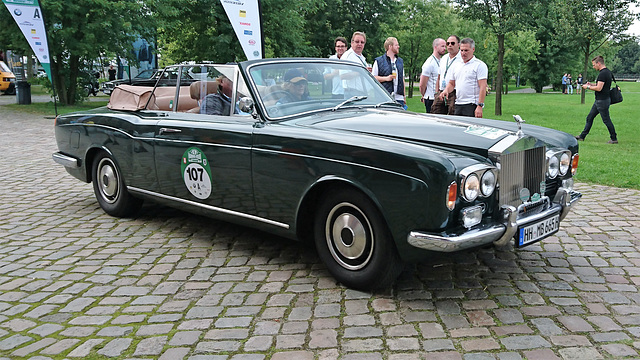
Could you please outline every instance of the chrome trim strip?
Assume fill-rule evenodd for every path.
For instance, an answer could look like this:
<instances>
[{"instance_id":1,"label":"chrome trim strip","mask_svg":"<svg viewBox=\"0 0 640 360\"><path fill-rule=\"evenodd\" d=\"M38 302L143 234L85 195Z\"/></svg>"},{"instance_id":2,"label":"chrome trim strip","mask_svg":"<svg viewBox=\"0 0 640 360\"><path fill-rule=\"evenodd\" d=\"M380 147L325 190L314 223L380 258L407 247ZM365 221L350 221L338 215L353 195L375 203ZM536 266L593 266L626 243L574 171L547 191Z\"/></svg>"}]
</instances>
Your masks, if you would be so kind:
<instances>
[{"instance_id":1,"label":"chrome trim strip","mask_svg":"<svg viewBox=\"0 0 640 360\"><path fill-rule=\"evenodd\" d=\"M91 124L79 123L77 124L69 124L63 126L84 126L100 128L111 130L125 135L130 138L134 140L143 141L153 141L153 140L166 142L177 143L184 143L217 147L251 150L250 146L229 145L225 144L213 143L209 143L186 140L174 139L169 139L157 137L144 137L134 136L118 128L97 124Z\"/></svg>"},{"instance_id":2,"label":"chrome trim strip","mask_svg":"<svg viewBox=\"0 0 640 360\"><path fill-rule=\"evenodd\" d=\"M52 154L52 157L55 162L69 168L79 168L80 166L80 160L73 157L65 155L59 152L57 152Z\"/></svg>"},{"instance_id":3,"label":"chrome trim strip","mask_svg":"<svg viewBox=\"0 0 640 360\"><path fill-rule=\"evenodd\" d=\"M184 143L192 145L198 145L215 147L222 148L228 148L245 150L249 150L253 149L249 146L230 145L211 143L192 141L188 140L170 139L157 138L153 138L154 140L172 143Z\"/></svg>"},{"instance_id":4,"label":"chrome trim strip","mask_svg":"<svg viewBox=\"0 0 640 360\"><path fill-rule=\"evenodd\" d=\"M128 186L127 189L132 192L142 193L147 195L165 199L178 202L212 211L218 212L248 219L262 222L271 225L277 226L285 229L289 229L291 227L287 224L263 218L253 215L243 213L227 209L217 207L196 202L150 191L134 187Z\"/></svg>"},{"instance_id":5,"label":"chrome trim strip","mask_svg":"<svg viewBox=\"0 0 640 360\"><path fill-rule=\"evenodd\" d=\"M489 244L492 242L497 246L502 246L507 244L514 236L519 226L534 222L543 218L560 213L560 221L564 218L573 204L581 198L582 194L578 192L564 188L560 188L552 206L548 209L532 216L517 219L517 209L512 206L504 206L503 209L505 215L505 219L504 223L489 225L485 225L459 235L449 235L445 233L430 233L419 231L411 231L407 237L408 243L415 247L431 251L444 252L453 252L457 251Z\"/></svg>"}]
</instances>

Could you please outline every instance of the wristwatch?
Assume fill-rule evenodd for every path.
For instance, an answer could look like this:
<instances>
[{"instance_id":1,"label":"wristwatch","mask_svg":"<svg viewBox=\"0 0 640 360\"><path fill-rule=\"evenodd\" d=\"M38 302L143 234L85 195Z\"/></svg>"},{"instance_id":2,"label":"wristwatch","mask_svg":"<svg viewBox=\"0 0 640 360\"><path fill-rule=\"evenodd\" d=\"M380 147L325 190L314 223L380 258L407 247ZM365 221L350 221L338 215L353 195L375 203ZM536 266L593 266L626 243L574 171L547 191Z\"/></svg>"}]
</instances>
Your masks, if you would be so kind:
<instances>
[{"instance_id":1,"label":"wristwatch","mask_svg":"<svg viewBox=\"0 0 640 360\"><path fill-rule=\"evenodd\" d=\"M483 103L478 103L477 106L482 106L480 107L484 108L485 104Z\"/></svg>"}]
</instances>

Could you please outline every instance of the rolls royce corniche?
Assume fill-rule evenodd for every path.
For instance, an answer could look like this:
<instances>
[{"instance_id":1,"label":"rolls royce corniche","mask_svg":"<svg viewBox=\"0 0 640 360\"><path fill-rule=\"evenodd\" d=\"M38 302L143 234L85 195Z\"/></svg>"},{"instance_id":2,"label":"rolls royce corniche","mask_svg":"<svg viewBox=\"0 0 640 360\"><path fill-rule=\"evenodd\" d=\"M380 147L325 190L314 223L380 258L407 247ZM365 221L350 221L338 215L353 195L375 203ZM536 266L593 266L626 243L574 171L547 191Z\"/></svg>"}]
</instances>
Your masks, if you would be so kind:
<instances>
[{"instance_id":1,"label":"rolls royce corniche","mask_svg":"<svg viewBox=\"0 0 640 360\"><path fill-rule=\"evenodd\" d=\"M58 148L52 158L83 183L92 183L98 204L109 216L128 217L141 210L142 201L150 201L228 222L233 222L315 245L320 259L337 281L352 289L373 290L392 286L405 263L422 261L433 254L466 251L481 247L513 245L515 251L555 234L573 204L581 198L573 183L579 160L577 139L567 133L529 124L516 115L514 122L474 118L413 113L402 109L364 67L349 62L325 59L295 58L251 60L234 64L182 64L166 67L154 86L116 86L107 107L56 117L55 132Z\"/></svg>"}]
</instances>

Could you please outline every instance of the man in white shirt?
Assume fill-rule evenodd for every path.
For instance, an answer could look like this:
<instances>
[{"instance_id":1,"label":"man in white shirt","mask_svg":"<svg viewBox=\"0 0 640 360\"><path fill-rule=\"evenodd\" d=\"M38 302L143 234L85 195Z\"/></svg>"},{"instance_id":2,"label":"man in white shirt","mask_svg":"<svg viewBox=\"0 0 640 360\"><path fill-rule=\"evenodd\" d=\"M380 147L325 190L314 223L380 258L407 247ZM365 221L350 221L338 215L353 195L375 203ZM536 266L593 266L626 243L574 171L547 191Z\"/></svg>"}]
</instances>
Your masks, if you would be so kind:
<instances>
[{"instance_id":1,"label":"man in white shirt","mask_svg":"<svg viewBox=\"0 0 640 360\"><path fill-rule=\"evenodd\" d=\"M443 57L440 61L440 68L437 83L438 91L435 95L434 103L432 106L432 113L453 115L454 111L456 94L453 90L445 100L443 100L439 97L439 93L445 89L456 66L462 63L460 56L460 41L459 37L455 35L452 35L447 39L446 44L448 55Z\"/></svg>"},{"instance_id":2,"label":"man in white shirt","mask_svg":"<svg viewBox=\"0 0 640 360\"><path fill-rule=\"evenodd\" d=\"M344 89L340 75L339 70L327 67L325 70L324 75L324 79L328 80L330 79L332 83L332 98L337 99L344 99ZM340 36L334 40L334 44L336 53L330 56L329 59L341 59L346 51L348 44L345 38Z\"/></svg>"},{"instance_id":3,"label":"man in white shirt","mask_svg":"<svg viewBox=\"0 0 640 360\"><path fill-rule=\"evenodd\" d=\"M397 56L400 48L398 41L395 37L388 37L385 42L384 45L386 52L375 59L372 70L372 74L376 78L398 103L405 107L406 103L405 99L404 78L404 70L403 59Z\"/></svg>"},{"instance_id":4,"label":"man in white shirt","mask_svg":"<svg viewBox=\"0 0 640 360\"><path fill-rule=\"evenodd\" d=\"M359 64L371 71L371 68L368 64L366 58L362 53L364 49L366 42L366 35L362 32L357 31L353 33L351 40L351 48L344 53L342 59L345 60L354 62Z\"/></svg>"},{"instance_id":5,"label":"man in white shirt","mask_svg":"<svg viewBox=\"0 0 640 360\"><path fill-rule=\"evenodd\" d=\"M455 115L469 116L473 117L482 118L487 86L488 69L485 63L478 59L474 56L475 46L475 42L469 38L465 38L460 43L460 51L463 62L461 66L456 67L449 82L444 90L440 95L441 100L455 89L456 93L455 108Z\"/></svg>"},{"instance_id":6,"label":"man in white shirt","mask_svg":"<svg viewBox=\"0 0 640 360\"><path fill-rule=\"evenodd\" d=\"M443 55L447 54L446 43L444 39L440 38L436 38L433 42L432 46L433 48L433 53L424 63L422 67L422 72L420 78L419 88L422 96L421 100L425 105L426 113L430 113L432 105L434 101L437 87L437 80L439 72L440 62Z\"/></svg>"},{"instance_id":7,"label":"man in white shirt","mask_svg":"<svg viewBox=\"0 0 640 360\"><path fill-rule=\"evenodd\" d=\"M362 53L363 50L366 43L366 35L362 32L357 31L353 33L351 40L351 48L344 53L341 60L350 61L366 68L370 71L372 71L372 67L367 62L366 58ZM346 99L350 98L353 96L366 95L367 93L364 87L364 83L357 72L350 72L345 74L341 74L342 79L344 80L345 90L344 94Z\"/></svg>"}]
</instances>

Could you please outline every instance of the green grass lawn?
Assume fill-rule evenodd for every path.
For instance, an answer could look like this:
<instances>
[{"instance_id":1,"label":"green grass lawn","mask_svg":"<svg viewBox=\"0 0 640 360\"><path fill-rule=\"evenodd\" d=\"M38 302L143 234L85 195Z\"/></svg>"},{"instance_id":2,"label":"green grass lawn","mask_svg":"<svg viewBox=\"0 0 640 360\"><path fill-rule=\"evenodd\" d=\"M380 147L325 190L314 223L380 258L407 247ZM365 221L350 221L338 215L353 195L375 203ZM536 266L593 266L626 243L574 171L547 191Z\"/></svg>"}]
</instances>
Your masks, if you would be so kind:
<instances>
[{"instance_id":1,"label":"green grass lawn","mask_svg":"<svg viewBox=\"0 0 640 360\"><path fill-rule=\"evenodd\" d=\"M607 144L610 135L598 114L590 133L584 142L579 143L580 161L576 177L577 181L629 188L640 189L640 123L638 106L640 102L640 83L619 82L624 98L624 102L610 106L610 113L618 135L619 144L615 145ZM593 91L587 91L585 104L581 104L579 95L565 95L558 93L528 94L510 93L502 97L502 116L495 116L495 94L491 93L486 99L485 104L484 117L509 121L513 121L512 115L518 114L529 124L538 125L564 131L573 135L579 134L583 129L586 117L594 101ZM417 95L408 100L409 111L424 112L424 106Z\"/></svg>"},{"instance_id":2,"label":"green grass lawn","mask_svg":"<svg viewBox=\"0 0 640 360\"><path fill-rule=\"evenodd\" d=\"M41 115L54 117L56 113L56 109L53 102L51 101L46 103L40 102L34 103L27 105L12 104L4 105L7 108L17 111ZM108 98L104 99L105 100L100 99L89 101L74 105L66 106L58 104L57 107L57 113L60 115L80 111L90 110L102 106L106 106L108 102ZM1 109L3 106L0 106Z\"/></svg>"},{"instance_id":3,"label":"green grass lawn","mask_svg":"<svg viewBox=\"0 0 640 360\"><path fill-rule=\"evenodd\" d=\"M79 104L66 106L66 105L57 104L57 114L65 114L73 112L88 110L107 105L109 97L101 93L96 97L92 96L85 101ZM6 105L3 105L7 108L17 111L48 116L55 116L56 108L52 100L47 102L33 102L28 105L23 105L15 103ZM32 85L30 89L32 97L42 95L51 95L42 85Z\"/></svg>"}]
</instances>

